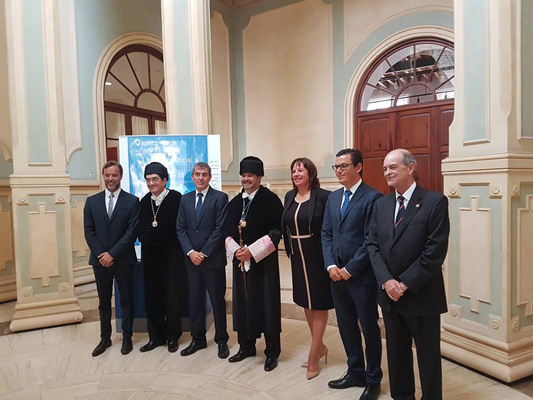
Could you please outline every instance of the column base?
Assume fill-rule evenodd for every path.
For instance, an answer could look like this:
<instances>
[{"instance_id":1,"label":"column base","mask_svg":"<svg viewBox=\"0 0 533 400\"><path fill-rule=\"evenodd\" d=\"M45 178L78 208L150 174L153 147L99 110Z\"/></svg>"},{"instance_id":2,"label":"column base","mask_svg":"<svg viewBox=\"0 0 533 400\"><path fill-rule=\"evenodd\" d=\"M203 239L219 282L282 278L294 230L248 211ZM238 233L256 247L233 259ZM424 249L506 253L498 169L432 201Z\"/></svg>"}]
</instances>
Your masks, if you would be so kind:
<instances>
[{"instance_id":1,"label":"column base","mask_svg":"<svg viewBox=\"0 0 533 400\"><path fill-rule=\"evenodd\" d=\"M93 267L89 265L74 267L73 269L73 273L74 285L76 286L89 283L95 282L95 278L93 270Z\"/></svg>"},{"instance_id":2,"label":"column base","mask_svg":"<svg viewBox=\"0 0 533 400\"><path fill-rule=\"evenodd\" d=\"M0 302L2 302L14 300L17 298L17 290L16 283L15 279L13 279L8 281L0 282Z\"/></svg>"},{"instance_id":3,"label":"column base","mask_svg":"<svg viewBox=\"0 0 533 400\"><path fill-rule=\"evenodd\" d=\"M441 335L441 351L443 356L505 382L510 383L533 374L533 337L524 338L508 343L485 337L447 324L443 324L444 331Z\"/></svg>"},{"instance_id":4,"label":"column base","mask_svg":"<svg viewBox=\"0 0 533 400\"><path fill-rule=\"evenodd\" d=\"M66 299L38 302L34 302L27 304L16 304L15 311L10 326L10 330L14 332L48 327L80 322L84 319L77 298L68 298Z\"/></svg>"}]
</instances>

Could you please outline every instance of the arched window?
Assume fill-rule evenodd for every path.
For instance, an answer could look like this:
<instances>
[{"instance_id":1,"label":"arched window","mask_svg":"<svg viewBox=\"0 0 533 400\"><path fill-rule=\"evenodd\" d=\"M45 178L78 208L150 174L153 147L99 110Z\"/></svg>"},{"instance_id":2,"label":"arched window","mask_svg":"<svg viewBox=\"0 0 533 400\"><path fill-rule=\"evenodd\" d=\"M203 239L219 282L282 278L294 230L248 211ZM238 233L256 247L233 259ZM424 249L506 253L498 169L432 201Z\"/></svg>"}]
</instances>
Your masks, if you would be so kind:
<instances>
[{"instance_id":1,"label":"arched window","mask_svg":"<svg viewBox=\"0 0 533 400\"><path fill-rule=\"evenodd\" d=\"M151 47L143 45L132 45L122 49L113 58L106 74L104 94L104 102L106 133L106 147L107 159L117 159L118 137L124 135L166 134L166 107L164 87L164 80L163 57L159 51Z\"/></svg>"},{"instance_id":2,"label":"arched window","mask_svg":"<svg viewBox=\"0 0 533 400\"><path fill-rule=\"evenodd\" d=\"M443 184L441 169L441 161L448 156L449 127L454 117L454 53L452 43L434 38L421 38L404 42L389 49L376 59L364 74L358 87L354 109L354 146L361 150L365 165L363 178L365 182L385 193L390 190L383 176L382 163L387 153L396 148L406 148L414 155L418 162L417 175L421 186L442 192Z\"/></svg>"},{"instance_id":3,"label":"arched window","mask_svg":"<svg viewBox=\"0 0 533 400\"><path fill-rule=\"evenodd\" d=\"M453 99L455 94L454 85L454 54L453 49L449 44L435 40L404 44L398 48L394 49L379 60L366 76L366 80L359 106L359 111L370 111L387 108Z\"/></svg>"}]
</instances>

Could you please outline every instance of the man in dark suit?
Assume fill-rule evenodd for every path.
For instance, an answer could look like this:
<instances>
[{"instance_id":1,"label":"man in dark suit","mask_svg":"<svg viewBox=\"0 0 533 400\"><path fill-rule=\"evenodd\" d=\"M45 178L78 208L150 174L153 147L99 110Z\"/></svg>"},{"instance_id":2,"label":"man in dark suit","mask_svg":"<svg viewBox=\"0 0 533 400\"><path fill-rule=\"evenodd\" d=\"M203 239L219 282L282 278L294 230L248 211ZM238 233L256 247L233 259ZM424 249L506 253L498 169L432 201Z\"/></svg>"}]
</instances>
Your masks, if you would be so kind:
<instances>
[{"instance_id":1,"label":"man in dark suit","mask_svg":"<svg viewBox=\"0 0 533 400\"><path fill-rule=\"evenodd\" d=\"M192 355L197 351L207 347L206 338L206 288L209 295L213 309L215 328L215 341L218 345L218 358L225 358L229 356L225 298L226 284L225 270L226 258L224 243L225 231L224 227L227 209L228 195L209 186L211 178L211 168L207 163L199 162L194 165L192 172L192 177L196 190L183 196L178 212L177 225L177 235L184 252L189 285L189 298L192 340L189 346L180 352L182 356Z\"/></svg>"},{"instance_id":2,"label":"man in dark suit","mask_svg":"<svg viewBox=\"0 0 533 400\"><path fill-rule=\"evenodd\" d=\"M139 211L139 201L137 197L121 190L120 183L123 173L122 166L115 161L109 161L103 166L102 173L105 184L105 190L87 198L84 210L84 227L85 237L90 250L89 264L93 266L99 299L99 305L101 340L91 355L99 357L111 344L111 302L113 283L113 276L117 280L123 313L122 326L123 333L122 354L128 354L132 349L132 332L134 315L133 292L133 267L137 259L134 248L134 244L137 234Z\"/></svg>"},{"instance_id":3,"label":"man in dark suit","mask_svg":"<svg viewBox=\"0 0 533 400\"><path fill-rule=\"evenodd\" d=\"M380 331L378 324L377 295L378 287L370 264L366 240L373 202L383 195L364 183L361 178L363 161L360 151L353 149L343 149L336 154L336 162L333 168L339 182L344 187L331 193L327 201L322 230L322 242L325 265L332 281L331 287L340 333L347 356L348 369L344 376L328 383L330 388L342 389L354 386L365 387L361 400L377 399L380 392L380 384L383 374L380 366L382 350ZM366 370L361 334L358 323L361 324L366 346Z\"/></svg>"},{"instance_id":4,"label":"man in dark suit","mask_svg":"<svg viewBox=\"0 0 533 400\"><path fill-rule=\"evenodd\" d=\"M411 153L403 149L398 149L389 153L384 160L384 174L388 184L396 190L376 202L373 210L369 238L369 252L373 268L380 288L379 301L382 308L386 331L387 354L392 398L400 400L415 400L415 385L413 367L412 341L415 341L423 395L422 399L442 399L442 373L440 347L440 314L447 311L442 267L447 251L449 232L448 203L446 197L440 193L422 188L415 183L416 160Z\"/></svg>"}]
</instances>

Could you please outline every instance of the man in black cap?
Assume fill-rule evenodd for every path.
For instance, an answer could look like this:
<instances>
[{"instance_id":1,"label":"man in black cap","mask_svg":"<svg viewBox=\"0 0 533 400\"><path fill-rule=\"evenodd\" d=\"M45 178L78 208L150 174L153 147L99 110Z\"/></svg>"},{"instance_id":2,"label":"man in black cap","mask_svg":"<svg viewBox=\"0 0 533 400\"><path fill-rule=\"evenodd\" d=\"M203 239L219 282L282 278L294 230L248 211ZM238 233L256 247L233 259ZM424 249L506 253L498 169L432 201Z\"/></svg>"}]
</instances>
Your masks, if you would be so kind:
<instances>
[{"instance_id":1,"label":"man in black cap","mask_svg":"<svg viewBox=\"0 0 533 400\"><path fill-rule=\"evenodd\" d=\"M265 354L267 358L264 369L270 371L276 368L281 348L280 343L281 321L280 282L277 246L281 237L280 223L283 206L277 195L261 185L261 180L264 175L263 163L259 158L251 156L244 158L240 164L241 183L243 188L240 194L234 197L228 205L228 213L226 221L226 251L233 261L233 308L234 330L238 332L239 351L229 358L229 362L238 362L256 354L255 341L264 333L266 344Z\"/></svg>"},{"instance_id":2,"label":"man in black cap","mask_svg":"<svg viewBox=\"0 0 533 400\"><path fill-rule=\"evenodd\" d=\"M167 344L169 352L176 352L178 348L178 340L182 334L181 317L187 312L187 281L183 253L177 237L176 222L181 196L179 192L167 189L168 172L165 166L157 162L152 162L145 167L144 176L150 193L146 194L141 200L140 205L139 230L139 240L141 244L141 256L144 274L145 292L145 301L149 342L140 348L140 352L148 352L161 345Z\"/></svg>"}]
</instances>

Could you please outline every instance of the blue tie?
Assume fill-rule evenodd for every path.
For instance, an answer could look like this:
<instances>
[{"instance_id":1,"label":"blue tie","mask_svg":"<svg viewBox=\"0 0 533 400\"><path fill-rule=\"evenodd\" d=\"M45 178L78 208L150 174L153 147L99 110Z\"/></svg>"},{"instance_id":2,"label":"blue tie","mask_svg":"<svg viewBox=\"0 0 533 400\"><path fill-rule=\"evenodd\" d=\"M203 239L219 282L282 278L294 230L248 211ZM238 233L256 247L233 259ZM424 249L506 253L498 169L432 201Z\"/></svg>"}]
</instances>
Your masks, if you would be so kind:
<instances>
[{"instance_id":1,"label":"blue tie","mask_svg":"<svg viewBox=\"0 0 533 400\"><path fill-rule=\"evenodd\" d=\"M345 190L344 193L344 201L341 207L341 210L340 213L342 219L344 215L348 206L350 199L351 194L352 196L352 192L349 190Z\"/></svg>"},{"instance_id":2,"label":"blue tie","mask_svg":"<svg viewBox=\"0 0 533 400\"><path fill-rule=\"evenodd\" d=\"M200 214L203 203L202 201L203 195L202 193L198 193L198 199L196 207L196 219L198 222Z\"/></svg>"}]
</instances>

